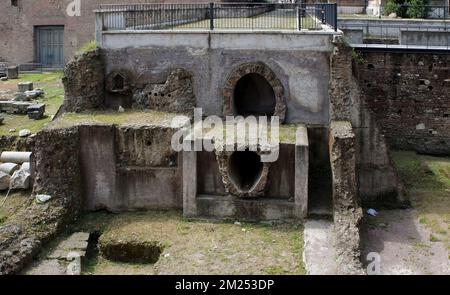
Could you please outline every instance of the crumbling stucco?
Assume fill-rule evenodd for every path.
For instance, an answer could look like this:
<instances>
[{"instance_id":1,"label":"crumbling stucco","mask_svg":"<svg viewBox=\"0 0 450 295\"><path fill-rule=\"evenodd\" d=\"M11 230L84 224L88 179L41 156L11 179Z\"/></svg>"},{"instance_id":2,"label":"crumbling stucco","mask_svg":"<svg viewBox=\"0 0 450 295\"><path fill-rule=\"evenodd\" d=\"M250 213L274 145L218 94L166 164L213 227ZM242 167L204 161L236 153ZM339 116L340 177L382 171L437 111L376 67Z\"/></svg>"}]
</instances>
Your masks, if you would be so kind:
<instances>
[{"instance_id":1,"label":"crumbling stucco","mask_svg":"<svg viewBox=\"0 0 450 295\"><path fill-rule=\"evenodd\" d=\"M104 90L105 86L104 63L100 48L93 51L88 52L76 57L65 66L63 81L65 92L64 105L64 110L68 112L78 112L91 110L103 107L104 101Z\"/></svg>"},{"instance_id":2,"label":"crumbling stucco","mask_svg":"<svg viewBox=\"0 0 450 295\"><path fill-rule=\"evenodd\" d=\"M133 97L133 107L143 109L152 109L162 111L177 113L190 113L196 105L196 102L193 87L193 75L188 71L181 68L171 71L164 84L147 84L144 89L136 90Z\"/></svg>"},{"instance_id":3,"label":"crumbling stucco","mask_svg":"<svg viewBox=\"0 0 450 295\"><path fill-rule=\"evenodd\" d=\"M330 128L330 140L329 147L332 172L333 186L333 212L334 222L337 265L339 274L363 274L361 261L360 240L360 228L363 215L360 203L356 178L355 136L350 122L340 122L332 121Z\"/></svg>"}]
</instances>

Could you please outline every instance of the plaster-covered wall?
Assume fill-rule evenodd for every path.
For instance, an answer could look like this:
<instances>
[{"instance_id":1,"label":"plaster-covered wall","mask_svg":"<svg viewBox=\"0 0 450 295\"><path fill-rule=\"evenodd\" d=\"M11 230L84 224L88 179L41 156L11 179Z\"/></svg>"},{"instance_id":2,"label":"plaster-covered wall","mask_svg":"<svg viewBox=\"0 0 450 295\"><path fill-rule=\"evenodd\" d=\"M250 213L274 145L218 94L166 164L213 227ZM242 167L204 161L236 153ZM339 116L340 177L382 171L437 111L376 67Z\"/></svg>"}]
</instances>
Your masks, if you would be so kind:
<instances>
[{"instance_id":1,"label":"plaster-covered wall","mask_svg":"<svg viewBox=\"0 0 450 295\"><path fill-rule=\"evenodd\" d=\"M85 204L85 210L103 210L116 211L150 209L182 208L181 181L178 154L171 151L170 141L174 130L170 128L143 126L124 127L106 126L80 126L80 162Z\"/></svg>"},{"instance_id":2,"label":"plaster-covered wall","mask_svg":"<svg viewBox=\"0 0 450 295\"><path fill-rule=\"evenodd\" d=\"M221 33L167 33L163 34L153 33L143 34L136 32L132 33L104 33L102 45L105 57L106 75L115 71L123 71L132 73L134 80L134 87L141 88L150 83L164 83L171 71L177 68L183 68L192 73L193 87L197 107L202 107L204 115L223 115L224 88L228 78L235 69L244 63L261 62L273 71L282 84L287 107L286 122L291 123L328 124L329 120L329 98L328 94L329 66L329 56L331 51L330 34L311 34L257 33L251 34L234 32L229 34Z\"/></svg>"}]
</instances>

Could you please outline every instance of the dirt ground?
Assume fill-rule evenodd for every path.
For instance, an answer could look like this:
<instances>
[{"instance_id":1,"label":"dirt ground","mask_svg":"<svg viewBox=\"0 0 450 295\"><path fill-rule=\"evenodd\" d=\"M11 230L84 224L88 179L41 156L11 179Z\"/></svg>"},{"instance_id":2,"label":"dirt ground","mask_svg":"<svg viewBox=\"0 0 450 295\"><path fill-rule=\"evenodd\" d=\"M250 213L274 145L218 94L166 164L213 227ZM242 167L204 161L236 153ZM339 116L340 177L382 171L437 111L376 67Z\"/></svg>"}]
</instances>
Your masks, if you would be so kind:
<instances>
[{"instance_id":1,"label":"dirt ground","mask_svg":"<svg viewBox=\"0 0 450 295\"><path fill-rule=\"evenodd\" d=\"M84 274L194 274L305 274L302 260L303 244L302 235L303 229L300 225L294 224L262 225L233 222L192 221L183 219L179 212L148 212L144 213L126 213L118 215L103 213L94 213L84 216L73 229L75 231L112 233L120 237L131 236L137 237L141 236L150 237L167 245L156 264L136 264L112 262L102 257L95 248L88 251L88 258L83 267Z\"/></svg>"},{"instance_id":2,"label":"dirt ground","mask_svg":"<svg viewBox=\"0 0 450 295\"><path fill-rule=\"evenodd\" d=\"M413 152L395 152L394 157L399 173L408 188L413 209L404 210L379 210L379 215L375 217L366 216L365 221L363 238L364 244L364 253L375 252L379 253L381 257L381 274L450 274L450 158L418 155Z\"/></svg>"}]
</instances>

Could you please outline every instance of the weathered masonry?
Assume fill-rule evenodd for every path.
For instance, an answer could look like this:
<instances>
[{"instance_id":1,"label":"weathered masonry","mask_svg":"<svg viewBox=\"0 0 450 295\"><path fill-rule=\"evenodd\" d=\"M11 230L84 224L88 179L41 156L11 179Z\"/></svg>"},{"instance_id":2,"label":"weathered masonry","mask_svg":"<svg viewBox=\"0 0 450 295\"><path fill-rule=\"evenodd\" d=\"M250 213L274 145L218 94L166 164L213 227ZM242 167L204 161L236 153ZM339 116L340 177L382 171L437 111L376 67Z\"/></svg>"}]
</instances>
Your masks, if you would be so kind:
<instances>
[{"instance_id":1,"label":"weathered masonry","mask_svg":"<svg viewBox=\"0 0 450 295\"><path fill-rule=\"evenodd\" d=\"M66 112L86 112L105 109L147 110L151 122L128 125L111 126L84 124L79 127L81 177L83 184L86 209L120 211L157 208L182 208L186 216L259 220L305 218L310 215L332 215L334 206L340 202L339 190L335 190L335 168L330 161L329 139L330 121L349 121L356 135L355 148L350 150L355 159L353 190L360 193L363 201L399 204L406 202L389 158L384 140L359 97L351 71L351 54L338 38L334 25L332 5L324 7L309 6L303 11L296 5L283 5L262 9L245 11L245 5L241 5L240 15L244 12L254 16L250 28L246 22L237 29L229 29L230 12L224 13L226 6L204 6L204 15L183 15L183 21L173 22L171 8L155 19L153 7L139 5L132 14L121 6L111 6L97 12L97 51L85 54L67 66L65 78L66 95L64 107ZM251 116L280 117L281 142L275 146L259 146L253 152L247 144L239 146L238 142L227 143L238 147L234 152L224 152L217 142L213 151L190 151L176 152L170 147L173 136L192 119L194 108L201 108L203 117ZM258 19L268 15L290 20L279 27ZM275 162L267 163L260 159L273 150L279 155ZM203 140L203 135L187 134L184 142ZM177 113L185 116L177 126L169 123ZM372 141L370 146L360 145L361 141ZM378 157L369 156L376 150ZM352 197L359 200L358 193Z\"/></svg>"},{"instance_id":2,"label":"weathered masonry","mask_svg":"<svg viewBox=\"0 0 450 295\"><path fill-rule=\"evenodd\" d=\"M352 50L346 44L336 26L336 4L305 5L264 4L260 7L232 3L228 4L201 5L194 13L181 4L162 7L158 5L109 6L96 12L96 33L98 49L79 55L66 66L64 76L65 98L63 108L57 119L36 135L33 141L35 176L34 193L53 195L59 205L55 221L68 221L82 211L108 210L114 212L155 209L181 209L186 217L220 218L246 220L301 220L316 215L332 217L335 223L337 255L340 273L362 273L359 248L359 231L362 218L362 204L378 203L400 206L408 204L389 155L389 150L376 117L362 94L364 90L354 77L352 69ZM251 119L253 115L271 122L277 116L281 125L279 129L271 126L267 133L279 131L280 142L259 142L253 146L248 141L221 140L221 135L229 128L236 130L238 135L252 136L262 140L264 133L248 132L256 123L249 121L244 127L238 122ZM215 138L211 149L191 149L207 138ZM208 124L212 117L223 125L212 133ZM37 239L22 256L29 257L39 244ZM180 150L174 149L174 138L184 147ZM277 155L273 161L262 161L272 154ZM20 247L20 241L16 239L13 247Z\"/></svg>"}]
</instances>

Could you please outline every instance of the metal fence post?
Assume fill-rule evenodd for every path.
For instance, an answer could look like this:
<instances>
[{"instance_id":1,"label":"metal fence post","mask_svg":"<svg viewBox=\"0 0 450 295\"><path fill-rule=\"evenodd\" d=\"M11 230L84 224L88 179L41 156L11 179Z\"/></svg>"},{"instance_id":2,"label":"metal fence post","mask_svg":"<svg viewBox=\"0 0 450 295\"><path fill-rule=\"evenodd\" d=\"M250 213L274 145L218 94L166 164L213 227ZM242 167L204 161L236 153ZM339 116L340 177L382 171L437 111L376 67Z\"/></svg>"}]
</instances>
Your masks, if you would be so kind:
<instances>
[{"instance_id":1,"label":"metal fence post","mask_svg":"<svg viewBox=\"0 0 450 295\"><path fill-rule=\"evenodd\" d=\"M334 30L337 31L338 29L338 10L337 3L335 3L334 6Z\"/></svg>"},{"instance_id":2,"label":"metal fence post","mask_svg":"<svg viewBox=\"0 0 450 295\"><path fill-rule=\"evenodd\" d=\"M214 30L214 3L210 3L209 11L210 17L210 30Z\"/></svg>"},{"instance_id":3,"label":"metal fence post","mask_svg":"<svg viewBox=\"0 0 450 295\"><path fill-rule=\"evenodd\" d=\"M300 31L301 31L301 23L302 19L301 10L299 6L299 5L296 6L297 22L297 30Z\"/></svg>"}]
</instances>

